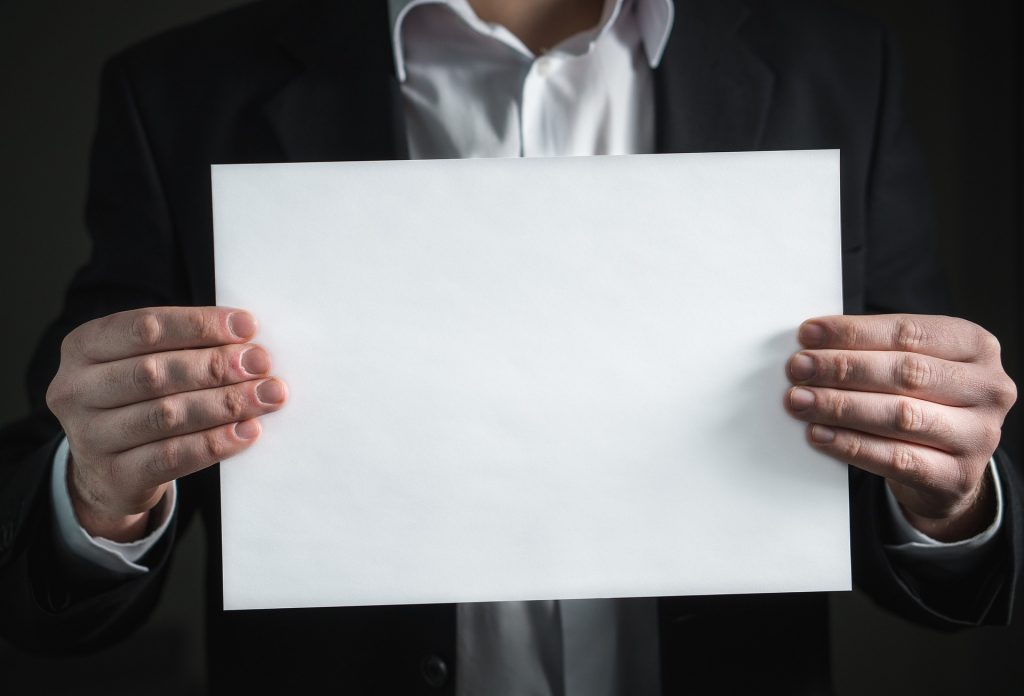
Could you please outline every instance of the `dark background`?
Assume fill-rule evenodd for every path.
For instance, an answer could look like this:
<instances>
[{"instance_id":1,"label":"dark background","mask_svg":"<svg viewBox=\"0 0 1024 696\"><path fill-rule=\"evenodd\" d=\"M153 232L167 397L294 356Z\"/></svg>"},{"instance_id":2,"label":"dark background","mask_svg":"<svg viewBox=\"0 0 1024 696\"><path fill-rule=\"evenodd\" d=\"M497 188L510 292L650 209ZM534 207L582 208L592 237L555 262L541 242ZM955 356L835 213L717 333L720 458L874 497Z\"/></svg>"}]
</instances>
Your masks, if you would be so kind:
<instances>
[{"instance_id":1,"label":"dark background","mask_svg":"<svg viewBox=\"0 0 1024 696\"><path fill-rule=\"evenodd\" d=\"M10 421L27 411L22 375L44 324L58 312L64 285L89 252L82 219L88 149L95 115L98 72L103 60L119 49L163 29L242 3L235 0L0 0L0 328L0 422ZM1024 378L1021 349L1024 302L1022 219L1024 123L1021 106L1023 12L1019 0L846 0L842 3L886 21L905 51L911 115L923 145L935 195L940 249L959 315L985 326L1002 340L1006 369L1020 384ZM949 636L917 627L882 612L856 592L833 597L833 661L838 694L1024 694L1024 627L1019 619L1011 629L987 628ZM126 644L90 656L58 661L26 656L0 642L0 691L14 695L8 686L33 680L33 694L75 694L200 693L203 667L202 532L196 524L182 540L163 599L150 623ZM1005 443L1021 453L1021 410L1017 408L1007 425ZM677 1L684 22L686 0Z\"/></svg>"}]
</instances>

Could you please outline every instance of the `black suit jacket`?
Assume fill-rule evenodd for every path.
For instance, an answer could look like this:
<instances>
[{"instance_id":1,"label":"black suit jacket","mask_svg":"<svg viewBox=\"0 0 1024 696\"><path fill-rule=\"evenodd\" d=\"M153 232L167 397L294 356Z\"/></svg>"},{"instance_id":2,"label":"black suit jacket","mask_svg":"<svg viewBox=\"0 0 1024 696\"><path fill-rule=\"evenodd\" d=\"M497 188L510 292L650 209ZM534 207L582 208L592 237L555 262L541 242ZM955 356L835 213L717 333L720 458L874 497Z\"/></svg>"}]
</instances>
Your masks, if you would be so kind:
<instances>
[{"instance_id":1,"label":"black suit jacket","mask_svg":"<svg viewBox=\"0 0 1024 696\"><path fill-rule=\"evenodd\" d=\"M114 585L73 582L60 572L49 537L52 513L46 484L60 427L44 405L44 391L58 364L59 342L73 327L93 318L131 307L214 304L209 174L210 163L403 158L406 154L400 94L392 62L385 2L375 0L274 0L257 3L145 42L114 58L105 69L86 214L95 249L90 261L74 278L63 312L43 339L28 376L33 415L0 433L0 632L29 649L72 652L116 640L144 620L158 594L173 548L173 532L145 560L153 570L139 579ZM657 149L664 152L841 147L844 297L848 312L941 312L944 297L933 268L923 173L901 118L899 76L889 41L879 26L815 2L678 1L678 15L662 64L655 72ZM236 691L320 690L357 694L454 693L454 609L446 605L223 613L221 606L218 475L215 469L181 480L178 529L200 511L209 530L208 621L211 679ZM659 613L664 693L824 693L830 691L826 594L662 598ZM966 579L928 581L893 566L882 547L887 535L880 478L851 471L854 580L880 602L910 618L944 627L1007 622L1021 563L1021 513L1016 472L1003 460L1008 503L1005 527L990 561Z\"/></svg>"}]
</instances>

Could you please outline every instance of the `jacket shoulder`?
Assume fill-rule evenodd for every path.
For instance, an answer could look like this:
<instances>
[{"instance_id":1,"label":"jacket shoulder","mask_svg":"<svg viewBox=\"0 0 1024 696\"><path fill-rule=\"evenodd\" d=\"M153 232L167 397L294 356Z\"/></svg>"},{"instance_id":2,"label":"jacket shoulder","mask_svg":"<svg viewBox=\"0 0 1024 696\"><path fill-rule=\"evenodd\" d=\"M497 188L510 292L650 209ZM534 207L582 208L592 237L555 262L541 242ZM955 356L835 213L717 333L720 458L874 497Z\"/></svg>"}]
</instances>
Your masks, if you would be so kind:
<instances>
[{"instance_id":1,"label":"jacket shoulder","mask_svg":"<svg viewBox=\"0 0 1024 696\"><path fill-rule=\"evenodd\" d=\"M276 39L297 17L301 17L321 3L314 0L262 0L231 9L163 32L132 45L115 55L110 62L120 64L133 78L158 74L168 80L174 77L207 79L213 75L226 72L233 79L243 72L251 73L268 59L280 60L280 50Z\"/></svg>"},{"instance_id":2,"label":"jacket shoulder","mask_svg":"<svg viewBox=\"0 0 1024 696\"><path fill-rule=\"evenodd\" d=\"M841 6L830 1L814 0L743 0L754 18L777 30L781 29L803 34L812 31L828 38L847 36L856 38L877 35L883 28L883 24L877 19L852 9Z\"/></svg>"}]
</instances>

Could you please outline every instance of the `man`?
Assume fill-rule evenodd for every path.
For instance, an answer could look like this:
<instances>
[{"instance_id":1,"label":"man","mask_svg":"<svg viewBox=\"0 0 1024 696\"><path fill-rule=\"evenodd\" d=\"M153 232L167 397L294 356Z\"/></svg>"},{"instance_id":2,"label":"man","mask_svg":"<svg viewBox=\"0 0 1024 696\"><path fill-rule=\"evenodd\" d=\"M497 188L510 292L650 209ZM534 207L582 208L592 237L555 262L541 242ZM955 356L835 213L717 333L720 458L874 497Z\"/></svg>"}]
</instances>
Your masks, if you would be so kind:
<instances>
[{"instance_id":1,"label":"man","mask_svg":"<svg viewBox=\"0 0 1024 696\"><path fill-rule=\"evenodd\" d=\"M851 485L855 579L882 603L913 618L945 627L1007 621L1021 556L1018 474L997 449L999 428L1016 392L1000 366L997 342L980 327L941 315L941 293L930 264L920 171L900 119L898 78L888 40L875 26L812 3L638 0L606 3L587 0L392 2L263 2L152 40L112 60L105 73L88 211L95 255L75 279L63 314L45 338L32 371L35 415L4 431L0 477L0 583L5 595L0 624L11 639L36 648L72 650L117 639L141 621L156 598L177 528L199 510L217 530L217 480L212 465L256 443L262 415L285 406L288 386L272 373L271 356L255 344L257 319L243 309L214 307L207 167L214 162L283 161L839 147L843 150L844 293L848 313L916 313L814 318L798 329L804 349L785 366L794 385L784 406L808 424L809 444L854 466ZM243 612L220 611L220 540L213 532L210 547L210 663L214 684L234 690L329 689L354 693L810 693L828 692L826 597L811 595Z\"/></svg>"}]
</instances>

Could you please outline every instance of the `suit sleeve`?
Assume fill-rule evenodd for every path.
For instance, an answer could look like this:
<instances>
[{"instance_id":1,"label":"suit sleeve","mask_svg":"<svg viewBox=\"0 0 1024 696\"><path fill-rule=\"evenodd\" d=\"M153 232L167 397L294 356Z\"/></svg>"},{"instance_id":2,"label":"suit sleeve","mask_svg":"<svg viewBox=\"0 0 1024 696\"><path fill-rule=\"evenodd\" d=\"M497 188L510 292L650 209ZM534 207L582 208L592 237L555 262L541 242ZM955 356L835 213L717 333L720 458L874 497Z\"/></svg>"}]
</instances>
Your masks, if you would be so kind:
<instances>
[{"instance_id":1,"label":"suit sleeve","mask_svg":"<svg viewBox=\"0 0 1024 696\"><path fill-rule=\"evenodd\" d=\"M73 278L60 317L48 328L32 359L27 384L31 408L29 417L0 429L0 631L8 641L34 651L68 652L97 647L123 637L146 618L158 597L175 537L175 523L143 560L152 571L129 581L97 583L69 577L61 567L54 543L52 502L48 487L54 454L61 439L60 425L45 406L45 391L58 367L61 340L75 327L97 317L132 308L190 303L167 206L128 76L120 58L115 58L103 70L99 115L91 159L86 221L92 244L91 259Z\"/></svg>"},{"instance_id":2,"label":"suit sleeve","mask_svg":"<svg viewBox=\"0 0 1024 696\"><path fill-rule=\"evenodd\" d=\"M934 227L927 179L919 152L903 115L901 69L890 40L883 35L881 46L882 77L869 177L865 254L865 310L870 313L906 312L928 314L948 314L950 305L938 267L934 245ZM1013 599L1021 578L1020 566L1024 552L1021 530L1021 476L1015 464L1000 449L995 456L1004 492L1004 521L986 561L966 576L916 573L884 549L893 539L893 531L888 528L884 482L880 477L851 468L851 513L853 565L856 583L882 605L916 621L939 628L950 629L972 625L1008 623L1013 612Z\"/></svg>"}]
</instances>

